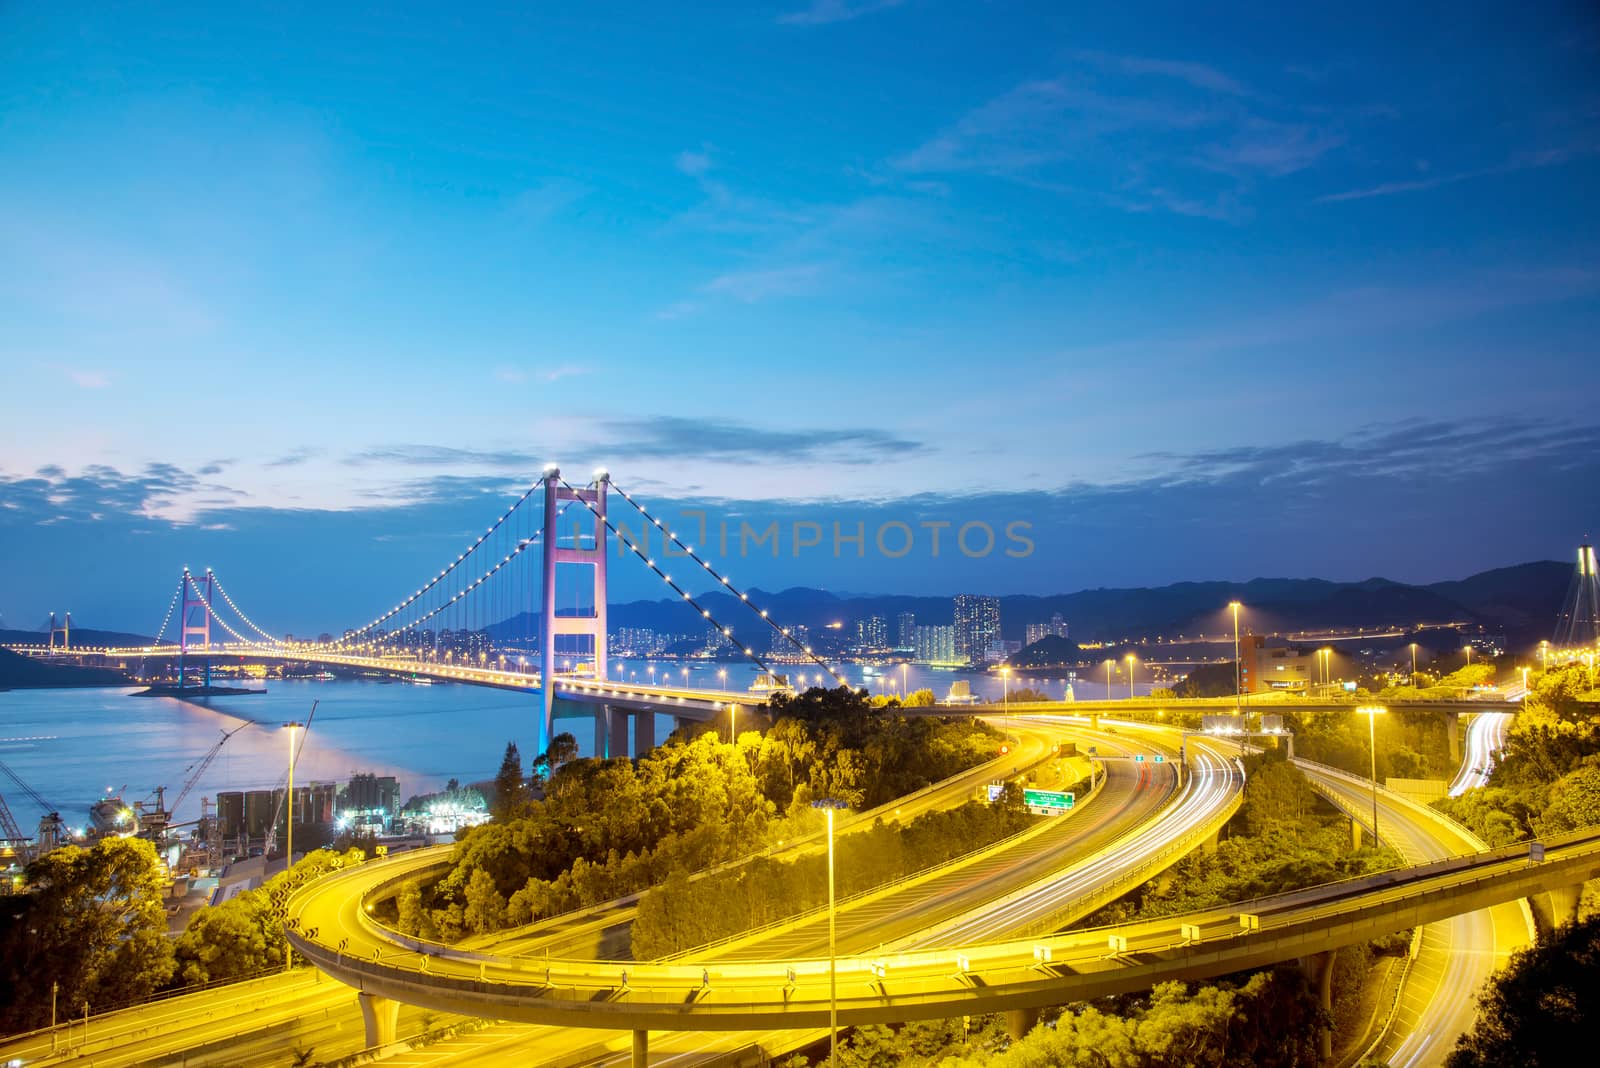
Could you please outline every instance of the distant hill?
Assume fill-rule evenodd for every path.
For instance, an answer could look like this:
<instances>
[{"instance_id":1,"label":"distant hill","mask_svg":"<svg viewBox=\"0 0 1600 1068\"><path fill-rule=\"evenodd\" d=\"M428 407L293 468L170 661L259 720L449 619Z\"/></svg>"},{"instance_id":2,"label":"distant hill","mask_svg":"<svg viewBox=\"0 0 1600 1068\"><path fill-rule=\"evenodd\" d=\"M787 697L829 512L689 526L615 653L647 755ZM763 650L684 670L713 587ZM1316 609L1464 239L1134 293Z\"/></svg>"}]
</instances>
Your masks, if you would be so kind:
<instances>
[{"instance_id":1,"label":"distant hill","mask_svg":"<svg viewBox=\"0 0 1600 1068\"><path fill-rule=\"evenodd\" d=\"M1025 646L1015 655L1008 658L1008 662L1019 669L1053 667L1078 663L1081 654L1078 645L1073 641L1053 635L1048 635L1036 642Z\"/></svg>"},{"instance_id":2,"label":"distant hill","mask_svg":"<svg viewBox=\"0 0 1600 1068\"><path fill-rule=\"evenodd\" d=\"M148 636L116 631L101 630L74 626L71 631L71 641L73 645L124 647L149 645L153 639ZM0 631L0 644L31 644L46 645L49 640L49 632L45 630L26 630L6 629Z\"/></svg>"},{"instance_id":3,"label":"distant hill","mask_svg":"<svg viewBox=\"0 0 1600 1068\"><path fill-rule=\"evenodd\" d=\"M114 686L127 684L130 680L122 673L112 669L47 663L0 648L0 689Z\"/></svg>"},{"instance_id":4,"label":"distant hill","mask_svg":"<svg viewBox=\"0 0 1600 1068\"><path fill-rule=\"evenodd\" d=\"M1055 612L1068 621L1073 639L1111 641L1133 636L1222 635L1231 631L1230 600L1244 603L1246 627L1260 634L1326 626L1380 628L1457 622L1478 625L1520 644L1546 636L1561 605L1572 565L1546 561L1493 570L1459 580L1419 586L1375 578L1353 583L1316 579L1259 578L1244 582L1187 582L1152 588L1105 588L1045 596L1001 596L1002 636L1021 641L1028 623L1047 623ZM837 622L848 632L856 621L876 614L885 617L892 638L899 612L912 612L919 625L950 625L953 617L953 598L888 595L839 596L815 589L791 588L776 592L751 590L750 599L786 625L803 624L815 631ZM705 627L677 599L615 603L608 608L611 627L648 627L659 632L692 634ZM731 595L718 591L697 598L720 620L751 639L765 626Z\"/></svg>"}]
</instances>

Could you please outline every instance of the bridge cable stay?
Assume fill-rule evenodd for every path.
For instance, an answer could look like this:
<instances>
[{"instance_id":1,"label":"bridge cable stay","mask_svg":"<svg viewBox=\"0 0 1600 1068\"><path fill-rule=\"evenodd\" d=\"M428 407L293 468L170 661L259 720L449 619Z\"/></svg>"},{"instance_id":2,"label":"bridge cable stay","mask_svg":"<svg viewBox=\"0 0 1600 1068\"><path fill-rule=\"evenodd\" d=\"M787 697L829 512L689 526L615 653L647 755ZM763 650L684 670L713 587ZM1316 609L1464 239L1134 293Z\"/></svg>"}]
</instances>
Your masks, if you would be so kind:
<instances>
[{"instance_id":1,"label":"bridge cable stay","mask_svg":"<svg viewBox=\"0 0 1600 1068\"><path fill-rule=\"evenodd\" d=\"M355 641L372 630L382 625L429 592L445 580L492 535L544 484L545 480L542 476L484 532L445 568L393 608L359 628L336 640L334 644L347 644Z\"/></svg>"},{"instance_id":2,"label":"bridge cable stay","mask_svg":"<svg viewBox=\"0 0 1600 1068\"><path fill-rule=\"evenodd\" d=\"M204 607L211 620L216 623L241 644L246 645L256 644L246 638L221 618L210 603L205 600L192 574L185 568L184 577L189 583L195 594L197 602Z\"/></svg>"},{"instance_id":3,"label":"bridge cable stay","mask_svg":"<svg viewBox=\"0 0 1600 1068\"><path fill-rule=\"evenodd\" d=\"M469 584L464 576L458 577L459 586L448 587L455 590L449 597L422 615L409 620L405 627L411 628L429 620L448 610L457 608L463 600L474 592L539 540L539 532L535 531L534 535L519 542L513 550L497 561L486 571ZM332 643L336 645L343 644L344 639Z\"/></svg>"},{"instance_id":4,"label":"bridge cable stay","mask_svg":"<svg viewBox=\"0 0 1600 1068\"><path fill-rule=\"evenodd\" d=\"M153 645L159 646L176 607L179 597L184 593L184 580L180 578L161 624L154 638Z\"/></svg>"},{"instance_id":5,"label":"bridge cable stay","mask_svg":"<svg viewBox=\"0 0 1600 1068\"><path fill-rule=\"evenodd\" d=\"M222 596L226 604L232 609L248 628L261 636L270 644L279 645L283 644L282 640L273 636L251 620L237 605L221 585L213 570L209 567L205 570L210 577L215 588Z\"/></svg>"},{"instance_id":6,"label":"bridge cable stay","mask_svg":"<svg viewBox=\"0 0 1600 1068\"><path fill-rule=\"evenodd\" d=\"M693 595L673 581L671 577L624 532L618 529L608 516L601 516L590 501L584 500L584 504L594 516L602 521L610 532L641 560L664 582L700 613L702 617L727 638L748 658L758 665L764 671L772 671L765 660L747 645L733 637L732 629L718 621ZM836 672L829 665L812 655L811 658L832 676L841 685L847 685L846 680ZM693 558L710 572L710 567L697 557ZM671 533L667 532L674 542L684 547ZM575 492L574 488L563 479L563 484ZM726 579L722 579L723 584L733 589ZM789 637L787 630L782 632L785 636ZM748 597L741 596L748 604ZM811 655L809 650L805 650L807 655ZM616 488L613 482L611 487ZM624 492L624 498L628 499Z\"/></svg>"},{"instance_id":7,"label":"bridge cable stay","mask_svg":"<svg viewBox=\"0 0 1600 1068\"><path fill-rule=\"evenodd\" d=\"M684 544L659 518L651 517L646 509L613 481L610 487L638 511L642 517L651 523L709 574L716 579L771 628L773 632L784 639L798 651L820 666L842 685L847 685L846 680L825 661L814 654L813 650L796 639L788 628L783 627L771 618L768 612L751 602L747 594L734 587L726 576L721 574L695 552L693 547Z\"/></svg>"}]
</instances>

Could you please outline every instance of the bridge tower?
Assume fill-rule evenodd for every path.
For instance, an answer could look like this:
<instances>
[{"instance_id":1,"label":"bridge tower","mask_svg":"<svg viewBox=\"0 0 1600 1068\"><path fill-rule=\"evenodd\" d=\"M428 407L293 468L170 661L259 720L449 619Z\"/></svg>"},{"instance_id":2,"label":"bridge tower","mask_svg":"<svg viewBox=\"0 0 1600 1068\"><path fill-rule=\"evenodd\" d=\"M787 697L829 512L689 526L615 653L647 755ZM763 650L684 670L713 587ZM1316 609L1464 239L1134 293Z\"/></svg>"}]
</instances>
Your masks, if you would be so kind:
<instances>
[{"instance_id":1,"label":"bridge tower","mask_svg":"<svg viewBox=\"0 0 1600 1068\"><path fill-rule=\"evenodd\" d=\"M1591 645L1600 640L1600 576L1597 572L1596 555L1593 545L1586 542L1579 547L1576 568L1555 627L1552 644L1559 648L1570 649Z\"/></svg>"},{"instance_id":2,"label":"bridge tower","mask_svg":"<svg viewBox=\"0 0 1600 1068\"><path fill-rule=\"evenodd\" d=\"M70 652L70 635L71 621L70 610L65 615L64 624L58 628L55 612L50 613L49 626L50 630L48 647L52 652L55 647L55 639L58 632L63 638L63 652Z\"/></svg>"},{"instance_id":3,"label":"bridge tower","mask_svg":"<svg viewBox=\"0 0 1600 1068\"><path fill-rule=\"evenodd\" d=\"M213 577L209 567L203 579L195 579L185 567L182 580L181 599L178 688L182 690L185 683L186 658L189 650L191 635L200 638L200 647L205 651L203 685L208 689L211 684L210 639L211 633ZM196 608L202 609L199 623L191 623L191 611Z\"/></svg>"},{"instance_id":4,"label":"bridge tower","mask_svg":"<svg viewBox=\"0 0 1600 1068\"><path fill-rule=\"evenodd\" d=\"M607 556L606 493L610 474L597 469L590 487L575 490L562 481L559 468L550 464L545 471L543 542L543 594L540 632L543 715L538 741L538 754L547 751L553 736L557 635L577 635L590 637L595 681L607 680ZM583 565L589 575L592 609L590 615L557 614L557 573L561 564ZM561 546L556 522L562 504L569 501L587 502L593 509L592 534L579 533L571 546Z\"/></svg>"}]
</instances>

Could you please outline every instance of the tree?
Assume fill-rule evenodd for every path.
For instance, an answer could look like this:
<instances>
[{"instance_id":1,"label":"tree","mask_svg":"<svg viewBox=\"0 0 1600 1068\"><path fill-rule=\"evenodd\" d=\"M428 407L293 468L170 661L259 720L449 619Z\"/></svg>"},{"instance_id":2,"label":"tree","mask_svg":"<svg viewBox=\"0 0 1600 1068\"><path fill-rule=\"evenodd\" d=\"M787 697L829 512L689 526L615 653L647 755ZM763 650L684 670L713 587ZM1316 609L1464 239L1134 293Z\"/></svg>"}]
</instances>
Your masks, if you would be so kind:
<instances>
[{"instance_id":1,"label":"tree","mask_svg":"<svg viewBox=\"0 0 1600 1068\"><path fill-rule=\"evenodd\" d=\"M0 916L0 985L11 992L0 1007L0 1027L12 1032L48 1024L52 984L59 984L58 1005L73 1011L85 1004L102 1012L147 997L168 980L174 968L162 898L165 880L153 845L138 838L109 838L87 850L73 845L57 849L34 861L26 871L31 893L9 901Z\"/></svg>"},{"instance_id":2,"label":"tree","mask_svg":"<svg viewBox=\"0 0 1600 1068\"><path fill-rule=\"evenodd\" d=\"M494 779L494 795L490 809L492 820L504 822L520 814L525 806L526 788L519 751L516 742L512 741L507 744L501 765Z\"/></svg>"},{"instance_id":3,"label":"tree","mask_svg":"<svg viewBox=\"0 0 1600 1068\"><path fill-rule=\"evenodd\" d=\"M1480 1012L1473 1031L1461 1037L1446 1062L1447 1068L1535 1068L1570 1064L1580 1059L1600 1020L1600 919L1599 915L1565 925L1550 934L1541 935L1535 946L1514 954L1508 966L1492 979L1479 1000Z\"/></svg>"}]
</instances>

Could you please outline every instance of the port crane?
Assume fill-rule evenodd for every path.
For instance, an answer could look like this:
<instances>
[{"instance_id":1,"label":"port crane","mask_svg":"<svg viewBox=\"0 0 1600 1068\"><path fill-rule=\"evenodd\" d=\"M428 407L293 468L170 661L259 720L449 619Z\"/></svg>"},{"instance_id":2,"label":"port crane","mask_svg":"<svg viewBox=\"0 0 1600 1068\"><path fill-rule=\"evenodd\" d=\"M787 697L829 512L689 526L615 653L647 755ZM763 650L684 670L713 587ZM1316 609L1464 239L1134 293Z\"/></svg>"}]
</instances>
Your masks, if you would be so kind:
<instances>
[{"instance_id":1,"label":"port crane","mask_svg":"<svg viewBox=\"0 0 1600 1068\"><path fill-rule=\"evenodd\" d=\"M182 805L219 754L224 744L235 734L252 724L247 721L232 729L221 732L221 736L204 755L184 770L186 778L170 809L164 803L164 786L157 787L155 791L157 799L155 810L150 812L141 811L140 819L141 833L150 838L161 838L171 829L189 824L169 824L169 819Z\"/></svg>"},{"instance_id":2,"label":"port crane","mask_svg":"<svg viewBox=\"0 0 1600 1068\"><path fill-rule=\"evenodd\" d=\"M0 798L0 825L5 839L20 856L42 855L65 843L67 836L57 807L52 805L30 786L8 765L0 760L0 769L44 814L40 820L33 847L29 849L19 827L1 795Z\"/></svg>"}]
</instances>

